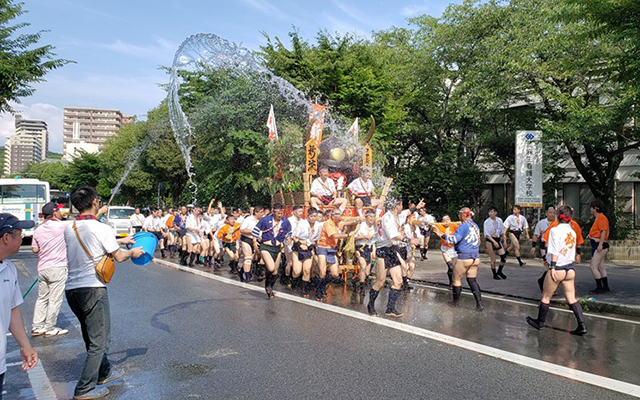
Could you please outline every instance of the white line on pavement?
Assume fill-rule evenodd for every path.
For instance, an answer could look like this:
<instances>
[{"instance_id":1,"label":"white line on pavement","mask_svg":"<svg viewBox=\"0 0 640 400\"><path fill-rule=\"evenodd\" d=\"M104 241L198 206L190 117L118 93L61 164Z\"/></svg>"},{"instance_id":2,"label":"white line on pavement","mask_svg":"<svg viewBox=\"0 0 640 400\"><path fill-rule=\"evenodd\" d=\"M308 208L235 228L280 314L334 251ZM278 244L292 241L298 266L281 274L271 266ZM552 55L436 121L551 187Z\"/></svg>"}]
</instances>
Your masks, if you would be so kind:
<instances>
[{"instance_id":1,"label":"white line on pavement","mask_svg":"<svg viewBox=\"0 0 640 400\"><path fill-rule=\"evenodd\" d=\"M278 297L335 313L369 322L458 347L534 369L614 391L634 396L640 398L640 386L543 361L498 349L406 324L378 317L373 317L363 313L285 293L278 292ZM263 292L263 288L194 269L180 266L163 260L153 259L154 263L205 277L210 279L255 291Z\"/></svg>"},{"instance_id":2,"label":"white line on pavement","mask_svg":"<svg viewBox=\"0 0 640 400\"><path fill-rule=\"evenodd\" d=\"M33 368L27 371L29 379L34 395L37 400L53 400L57 399L55 392L42 365L41 361ZM18 362L8 363L5 365L8 367L22 366L22 361Z\"/></svg>"}]
</instances>

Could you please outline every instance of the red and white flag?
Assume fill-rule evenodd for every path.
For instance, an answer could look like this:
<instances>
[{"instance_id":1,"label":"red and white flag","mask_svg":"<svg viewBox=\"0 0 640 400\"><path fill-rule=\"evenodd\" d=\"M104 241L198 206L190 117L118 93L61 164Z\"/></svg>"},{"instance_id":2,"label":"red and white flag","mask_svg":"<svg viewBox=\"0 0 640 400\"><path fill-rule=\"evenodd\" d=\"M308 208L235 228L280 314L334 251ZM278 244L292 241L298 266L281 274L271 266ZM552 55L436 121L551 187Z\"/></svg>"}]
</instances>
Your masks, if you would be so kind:
<instances>
[{"instance_id":1,"label":"red and white flag","mask_svg":"<svg viewBox=\"0 0 640 400\"><path fill-rule=\"evenodd\" d=\"M268 128L268 138L271 140L276 140L278 139L278 135L277 130L273 105L271 105L268 117L267 124L266 124Z\"/></svg>"},{"instance_id":2,"label":"red and white flag","mask_svg":"<svg viewBox=\"0 0 640 400\"><path fill-rule=\"evenodd\" d=\"M357 117L351 127L349 128L348 133L352 136L357 138L358 137L359 129L359 121L358 117Z\"/></svg>"}]
</instances>

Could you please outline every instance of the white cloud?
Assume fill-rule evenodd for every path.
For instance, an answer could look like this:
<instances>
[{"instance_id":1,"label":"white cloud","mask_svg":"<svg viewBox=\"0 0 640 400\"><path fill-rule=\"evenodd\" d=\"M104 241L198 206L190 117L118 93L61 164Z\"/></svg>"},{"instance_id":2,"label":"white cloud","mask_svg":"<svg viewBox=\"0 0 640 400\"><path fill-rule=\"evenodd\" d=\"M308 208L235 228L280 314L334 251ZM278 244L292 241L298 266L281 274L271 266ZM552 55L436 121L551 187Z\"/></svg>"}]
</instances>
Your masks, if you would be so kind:
<instances>
[{"instance_id":1,"label":"white cloud","mask_svg":"<svg viewBox=\"0 0 640 400\"><path fill-rule=\"evenodd\" d=\"M62 151L63 110L55 105L44 103L22 104L10 103L16 114L20 114L24 119L41 120L47 123L49 134L49 151L60 152ZM4 145L6 138L15 134L15 116L9 113L2 113L0 116L0 144Z\"/></svg>"},{"instance_id":2,"label":"white cloud","mask_svg":"<svg viewBox=\"0 0 640 400\"><path fill-rule=\"evenodd\" d=\"M370 38L370 32L365 31L361 28L342 20L335 17L326 13L321 14L326 20L328 24L327 30L331 33L337 32L341 34L345 34L348 33L357 35L359 37L366 38Z\"/></svg>"},{"instance_id":3,"label":"white cloud","mask_svg":"<svg viewBox=\"0 0 640 400\"><path fill-rule=\"evenodd\" d=\"M112 43L98 43L97 45L108 50L119 53L140 58L156 60L164 62L173 58L173 56L179 45L175 43L160 37L157 37L154 45L148 46L143 46L126 42L119 39Z\"/></svg>"},{"instance_id":4,"label":"white cloud","mask_svg":"<svg viewBox=\"0 0 640 400\"><path fill-rule=\"evenodd\" d=\"M251 7L265 14L267 14L271 17L274 17L280 20L286 20L288 21L292 19L288 14L281 10L277 7L267 0L242 0L242 2Z\"/></svg>"},{"instance_id":5,"label":"white cloud","mask_svg":"<svg viewBox=\"0 0 640 400\"><path fill-rule=\"evenodd\" d=\"M428 14L433 16L437 16L441 15L447 5L431 4L427 1L424 2L419 4L411 4L406 6L402 8L400 12L402 16L409 17L414 17L419 15Z\"/></svg>"},{"instance_id":6,"label":"white cloud","mask_svg":"<svg viewBox=\"0 0 640 400\"><path fill-rule=\"evenodd\" d=\"M344 3L338 0L333 0L334 5L341 11L348 16L362 24L369 26L376 26L369 18L365 18L362 13L355 10Z\"/></svg>"}]
</instances>

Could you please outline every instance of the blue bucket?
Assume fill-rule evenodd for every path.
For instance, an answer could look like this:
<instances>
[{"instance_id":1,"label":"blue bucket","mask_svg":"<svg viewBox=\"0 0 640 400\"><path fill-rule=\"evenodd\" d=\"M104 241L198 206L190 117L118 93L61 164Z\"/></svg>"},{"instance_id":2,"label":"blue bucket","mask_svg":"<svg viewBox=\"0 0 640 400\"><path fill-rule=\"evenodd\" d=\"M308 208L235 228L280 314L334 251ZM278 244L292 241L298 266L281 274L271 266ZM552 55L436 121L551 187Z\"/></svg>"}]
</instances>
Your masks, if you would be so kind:
<instances>
[{"instance_id":1,"label":"blue bucket","mask_svg":"<svg viewBox=\"0 0 640 400\"><path fill-rule=\"evenodd\" d=\"M135 234L134 233L133 237L135 241L134 247L142 247L145 252L146 253L137 258L131 258L132 262L137 265L142 266L146 266L152 261L154 253L158 244L158 239L154 234L147 232L139 232ZM132 245L127 245L127 248L131 248Z\"/></svg>"}]
</instances>

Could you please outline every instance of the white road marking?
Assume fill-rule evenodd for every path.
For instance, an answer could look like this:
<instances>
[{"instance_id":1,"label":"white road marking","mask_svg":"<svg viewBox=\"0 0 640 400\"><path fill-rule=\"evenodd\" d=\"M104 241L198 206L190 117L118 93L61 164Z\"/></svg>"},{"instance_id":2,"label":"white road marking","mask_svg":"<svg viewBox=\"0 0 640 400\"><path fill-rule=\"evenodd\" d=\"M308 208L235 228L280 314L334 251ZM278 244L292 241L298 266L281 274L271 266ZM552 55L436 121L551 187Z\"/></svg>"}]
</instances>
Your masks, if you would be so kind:
<instances>
[{"instance_id":1,"label":"white road marking","mask_svg":"<svg viewBox=\"0 0 640 400\"><path fill-rule=\"evenodd\" d=\"M358 319L451 345L513 363L584 383L633 396L640 397L640 386L589 373L528 357L480 344L391 320L378 317L372 317L367 314L281 292L277 292L278 298L292 301L321 309L338 314ZM205 277L214 280L259 292L264 292L263 288L194 269L180 266L166 261L154 259L154 263Z\"/></svg>"},{"instance_id":2,"label":"white road marking","mask_svg":"<svg viewBox=\"0 0 640 400\"><path fill-rule=\"evenodd\" d=\"M53 400L57 399L56 395L40 360L35 367L27 371L29 379L34 395L37 400ZM14 367L22 365L22 361L19 362L7 363L6 367Z\"/></svg>"}]
</instances>

